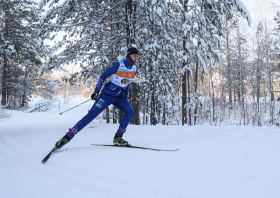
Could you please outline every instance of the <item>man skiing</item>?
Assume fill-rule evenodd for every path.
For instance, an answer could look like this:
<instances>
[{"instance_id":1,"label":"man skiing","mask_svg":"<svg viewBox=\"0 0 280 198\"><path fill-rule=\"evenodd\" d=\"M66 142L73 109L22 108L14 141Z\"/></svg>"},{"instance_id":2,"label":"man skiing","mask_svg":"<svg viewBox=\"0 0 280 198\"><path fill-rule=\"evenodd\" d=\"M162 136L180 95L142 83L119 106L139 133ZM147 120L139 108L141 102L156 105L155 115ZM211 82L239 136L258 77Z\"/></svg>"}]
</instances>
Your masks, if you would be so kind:
<instances>
[{"instance_id":1,"label":"man skiing","mask_svg":"<svg viewBox=\"0 0 280 198\"><path fill-rule=\"evenodd\" d=\"M88 124L93 120L106 108L112 103L115 107L124 112L124 117L121 122L119 127L114 137L113 142L116 145L131 145L126 141L122 137L125 132L128 125L134 113L133 109L128 100L129 94L130 83L126 83L131 79L134 78L138 70L137 66L135 64L138 58L138 49L131 47L128 51L125 61L115 62L102 73L98 81L95 89L93 94L91 95L91 99L96 101L93 106L87 115L80 120L74 127L69 129L65 136L56 143L55 146L58 149L62 148L68 142L80 131ZM110 76L111 74L111 80L105 86L102 91L100 95L99 94L102 85L106 78Z\"/></svg>"}]
</instances>

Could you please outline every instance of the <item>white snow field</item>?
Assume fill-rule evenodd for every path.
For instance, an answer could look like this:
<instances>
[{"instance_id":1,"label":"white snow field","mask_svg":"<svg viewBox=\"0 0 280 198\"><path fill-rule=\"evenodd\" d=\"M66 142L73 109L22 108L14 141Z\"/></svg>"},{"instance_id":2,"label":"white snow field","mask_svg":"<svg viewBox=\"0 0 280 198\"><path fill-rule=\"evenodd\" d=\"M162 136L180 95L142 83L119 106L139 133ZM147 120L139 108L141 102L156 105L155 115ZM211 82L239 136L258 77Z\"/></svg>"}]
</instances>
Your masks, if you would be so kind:
<instances>
[{"instance_id":1,"label":"white snow field","mask_svg":"<svg viewBox=\"0 0 280 198\"><path fill-rule=\"evenodd\" d=\"M9 111L10 118L0 120L0 198L151 198L280 198L280 129L276 127L264 127L212 126L208 125L196 126L141 126L129 125L124 138L136 146L167 149L180 149L174 152L143 150L126 148L104 147L91 146L92 143L101 144L111 144L118 125L101 123L97 120L89 124L66 145L56 153L44 164L40 162L50 151L58 140L85 115L92 105L91 101L62 115L58 114L88 99L80 98L70 100L68 104L62 104L61 110L54 109L49 112L28 113L16 111Z\"/></svg>"}]
</instances>

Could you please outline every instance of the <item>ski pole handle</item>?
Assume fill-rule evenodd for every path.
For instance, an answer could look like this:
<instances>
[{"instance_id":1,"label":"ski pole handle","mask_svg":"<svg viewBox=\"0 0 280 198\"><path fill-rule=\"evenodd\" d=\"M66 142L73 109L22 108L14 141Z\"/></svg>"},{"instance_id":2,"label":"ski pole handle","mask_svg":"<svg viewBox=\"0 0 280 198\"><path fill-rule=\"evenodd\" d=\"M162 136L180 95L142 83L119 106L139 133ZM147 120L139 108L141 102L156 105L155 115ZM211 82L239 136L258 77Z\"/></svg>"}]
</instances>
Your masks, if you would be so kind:
<instances>
[{"instance_id":1,"label":"ski pole handle","mask_svg":"<svg viewBox=\"0 0 280 198\"><path fill-rule=\"evenodd\" d=\"M58 113L61 115L66 112L71 110L72 109L73 109L89 101L91 101L91 99L88 100L83 102L83 103L76 105L76 106L69 109L63 112Z\"/></svg>"}]
</instances>

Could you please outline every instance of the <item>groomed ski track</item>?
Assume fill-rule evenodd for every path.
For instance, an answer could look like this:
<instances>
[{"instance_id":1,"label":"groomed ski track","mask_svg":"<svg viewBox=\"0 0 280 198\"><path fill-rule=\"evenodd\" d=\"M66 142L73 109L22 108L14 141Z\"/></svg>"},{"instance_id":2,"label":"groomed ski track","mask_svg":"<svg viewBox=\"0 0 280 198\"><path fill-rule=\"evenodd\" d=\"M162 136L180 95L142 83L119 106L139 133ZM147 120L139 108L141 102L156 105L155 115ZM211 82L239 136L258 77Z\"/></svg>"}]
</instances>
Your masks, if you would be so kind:
<instances>
[{"instance_id":1,"label":"groomed ski track","mask_svg":"<svg viewBox=\"0 0 280 198\"><path fill-rule=\"evenodd\" d=\"M53 147L55 142L61 138L78 120L84 116L92 104L86 104L61 116L59 113L88 99L72 99L68 104L62 104L61 110L54 109L49 112L26 113L17 111L10 111L6 113L11 117L0 120L0 198L48 198L52 197L75 198L79 197L88 198L122 198L126 197L133 198L180 198L280 198L279 180L280 182L280 151L279 147L280 131L277 127L260 127L214 126L206 125L190 127L174 126L129 126L124 138L134 145L154 148L171 149L181 149L176 152L157 152L146 150L128 149L105 147L95 147L90 144L112 144L113 136L119 125L101 123L97 120L91 123L63 148L57 152L44 164L40 162L50 151Z\"/></svg>"}]
</instances>

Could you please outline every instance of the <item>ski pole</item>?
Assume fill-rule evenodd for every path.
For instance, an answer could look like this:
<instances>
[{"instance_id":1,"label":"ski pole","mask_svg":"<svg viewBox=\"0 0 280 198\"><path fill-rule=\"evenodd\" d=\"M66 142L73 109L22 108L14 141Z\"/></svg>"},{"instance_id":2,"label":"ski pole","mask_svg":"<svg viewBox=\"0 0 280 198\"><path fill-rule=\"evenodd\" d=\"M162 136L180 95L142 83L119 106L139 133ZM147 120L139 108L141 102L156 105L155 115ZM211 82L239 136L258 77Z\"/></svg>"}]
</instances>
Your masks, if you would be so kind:
<instances>
[{"instance_id":1,"label":"ski pole","mask_svg":"<svg viewBox=\"0 0 280 198\"><path fill-rule=\"evenodd\" d=\"M76 105L76 106L69 109L63 112L59 113L61 115L66 112L81 105L87 102L93 100L91 99L88 100L80 104Z\"/></svg>"}]
</instances>

